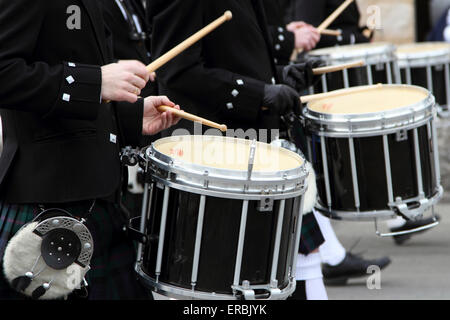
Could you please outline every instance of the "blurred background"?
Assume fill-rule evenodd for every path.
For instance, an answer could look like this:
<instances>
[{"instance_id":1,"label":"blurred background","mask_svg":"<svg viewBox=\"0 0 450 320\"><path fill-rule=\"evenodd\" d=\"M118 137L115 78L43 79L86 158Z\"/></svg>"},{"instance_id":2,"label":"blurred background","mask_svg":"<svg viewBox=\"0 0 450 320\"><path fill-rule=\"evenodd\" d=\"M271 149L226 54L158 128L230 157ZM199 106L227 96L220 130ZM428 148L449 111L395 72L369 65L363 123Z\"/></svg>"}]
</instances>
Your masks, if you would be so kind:
<instances>
[{"instance_id":1,"label":"blurred background","mask_svg":"<svg viewBox=\"0 0 450 320\"><path fill-rule=\"evenodd\" d=\"M405 43L417 41L425 41L427 36L438 21L450 6L450 0L357 0L361 13L362 25L366 22L369 17L375 11L374 6L379 7L381 19L380 20L381 24L375 35L374 41L387 41L395 43Z\"/></svg>"}]
</instances>

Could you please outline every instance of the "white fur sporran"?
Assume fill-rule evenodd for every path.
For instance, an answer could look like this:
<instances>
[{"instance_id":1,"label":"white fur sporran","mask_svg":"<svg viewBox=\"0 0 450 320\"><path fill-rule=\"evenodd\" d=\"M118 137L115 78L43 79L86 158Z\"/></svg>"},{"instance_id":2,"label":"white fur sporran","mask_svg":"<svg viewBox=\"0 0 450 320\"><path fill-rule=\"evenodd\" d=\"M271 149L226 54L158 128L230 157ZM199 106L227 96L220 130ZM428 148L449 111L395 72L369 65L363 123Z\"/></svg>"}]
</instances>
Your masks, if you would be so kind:
<instances>
[{"instance_id":1,"label":"white fur sporran","mask_svg":"<svg viewBox=\"0 0 450 320\"><path fill-rule=\"evenodd\" d=\"M66 216L54 216L40 222L34 221L23 226L8 243L4 254L3 265L5 278L16 291L34 299L60 299L66 297L76 289L80 288L80 284L84 281L84 277L89 269L89 265L94 249L92 235L82 221Z\"/></svg>"}]
</instances>

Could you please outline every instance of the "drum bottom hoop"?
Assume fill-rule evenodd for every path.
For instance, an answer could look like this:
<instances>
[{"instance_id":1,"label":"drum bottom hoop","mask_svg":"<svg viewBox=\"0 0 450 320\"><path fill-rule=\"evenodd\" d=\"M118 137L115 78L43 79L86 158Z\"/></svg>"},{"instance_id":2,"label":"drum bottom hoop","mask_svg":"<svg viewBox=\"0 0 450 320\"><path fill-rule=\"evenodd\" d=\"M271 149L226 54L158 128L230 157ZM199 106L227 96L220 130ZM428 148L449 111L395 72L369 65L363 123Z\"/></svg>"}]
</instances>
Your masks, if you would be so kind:
<instances>
[{"instance_id":1,"label":"drum bottom hoop","mask_svg":"<svg viewBox=\"0 0 450 320\"><path fill-rule=\"evenodd\" d=\"M351 221L372 221L375 219L384 220L388 220L399 216L403 217L398 211L398 210L394 208L390 210L359 211L349 211L335 210L326 208L319 203L318 202L315 208L318 212L327 217L334 220ZM442 187L440 187L439 190L432 198L428 199L427 205L423 208L422 213L428 210L433 206L437 204L442 197L443 191ZM405 203L415 202L410 199L406 199Z\"/></svg>"},{"instance_id":2,"label":"drum bottom hoop","mask_svg":"<svg viewBox=\"0 0 450 320\"><path fill-rule=\"evenodd\" d=\"M191 290L156 281L156 280L150 277L143 269L141 263L136 263L135 270L141 283L148 289L163 296L179 300L242 300L242 295L240 294L233 295L229 294L217 294L213 292L207 292L195 290ZM278 290L276 294L271 295L263 300L285 300L294 293L296 286L296 281L292 277L285 288ZM251 289L262 289L269 288L269 285L265 286L251 287ZM256 296L256 300L258 300L258 296Z\"/></svg>"}]
</instances>

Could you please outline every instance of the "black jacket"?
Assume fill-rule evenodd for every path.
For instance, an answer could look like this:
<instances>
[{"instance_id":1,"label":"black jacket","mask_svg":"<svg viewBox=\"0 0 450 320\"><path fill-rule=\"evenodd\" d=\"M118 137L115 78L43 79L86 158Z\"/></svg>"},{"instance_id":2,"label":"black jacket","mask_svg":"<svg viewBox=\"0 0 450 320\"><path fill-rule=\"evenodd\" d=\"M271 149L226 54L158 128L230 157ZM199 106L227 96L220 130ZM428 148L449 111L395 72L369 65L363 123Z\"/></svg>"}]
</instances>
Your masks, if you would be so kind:
<instances>
[{"instance_id":1,"label":"black jacket","mask_svg":"<svg viewBox=\"0 0 450 320\"><path fill-rule=\"evenodd\" d=\"M267 23L261 0L151 0L149 14L152 20L152 57L157 58L220 16L227 10L232 10L233 19L225 23L202 40L168 63L157 72L160 93L168 96L179 104L185 110L217 122L226 123L230 129L265 128L279 128L279 115L261 111L265 84L270 84L277 81L274 59L267 29ZM192 123L182 120L178 125L193 131Z\"/></svg>"},{"instance_id":2,"label":"black jacket","mask_svg":"<svg viewBox=\"0 0 450 320\"><path fill-rule=\"evenodd\" d=\"M289 23L293 21L303 21L317 27L342 4L345 0L280 0L285 10L285 22ZM354 1L328 28L331 29L342 29L342 37L322 35L317 48L333 46L337 44L345 44L370 42L362 33L362 28L359 27L360 15L357 5Z\"/></svg>"},{"instance_id":3,"label":"black jacket","mask_svg":"<svg viewBox=\"0 0 450 320\"><path fill-rule=\"evenodd\" d=\"M265 11L269 13L267 16L268 29L271 37L274 54L278 65L288 65L295 48L295 35L286 29L286 25L284 18L285 8L284 7L285 3L281 0L263 0Z\"/></svg>"},{"instance_id":4,"label":"black jacket","mask_svg":"<svg viewBox=\"0 0 450 320\"><path fill-rule=\"evenodd\" d=\"M99 2L90 0L0 0L0 113L3 121L4 149L0 159L0 198L11 203L62 203L111 196L116 190L120 181L119 143L134 144L141 138L142 122L142 101L132 105L125 103L114 105L100 103L101 89L101 66L112 61L112 52L107 46L111 40L105 27ZM72 18L80 17L81 25L77 26ZM119 141L121 137L127 136L128 141Z\"/></svg>"},{"instance_id":5,"label":"black jacket","mask_svg":"<svg viewBox=\"0 0 450 320\"><path fill-rule=\"evenodd\" d=\"M151 45L150 32L146 18L146 12L142 4L141 0L102 0L104 21L112 34L112 43L114 59L121 60L127 60L131 59L140 61L146 65L151 62L150 47ZM141 93L142 98L157 94L157 81L151 83L150 81ZM147 146L161 135L152 136L143 136L139 144L141 146Z\"/></svg>"},{"instance_id":6,"label":"black jacket","mask_svg":"<svg viewBox=\"0 0 450 320\"><path fill-rule=\"evenodd\" d=\"M134 59L140 61L145 64L151 63L150 54L150 38L148 31L146 20L145 11L140 0L101 0L103 6L104 16L104 20L108 28L112 34L113 54L116 59ZM137 19L136 24L134 19Z\"/></svg>"}]
</instances>

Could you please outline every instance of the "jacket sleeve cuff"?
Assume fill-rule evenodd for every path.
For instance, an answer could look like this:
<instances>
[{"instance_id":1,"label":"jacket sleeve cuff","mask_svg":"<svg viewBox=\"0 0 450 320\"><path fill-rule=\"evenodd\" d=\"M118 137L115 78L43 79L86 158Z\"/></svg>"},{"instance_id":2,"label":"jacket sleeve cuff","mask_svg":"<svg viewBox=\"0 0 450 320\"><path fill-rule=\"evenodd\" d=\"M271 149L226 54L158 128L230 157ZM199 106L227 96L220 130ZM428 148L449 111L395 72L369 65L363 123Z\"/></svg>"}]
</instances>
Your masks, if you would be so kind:
<instances>
[{"instance_id":1,"label":"jacket sleeve cuff","mask_svg":"<svg viewBox=\"0 0 450 320\"><path fill-rule=\"evenodd\" d=\"M122 132L124 141L124 145L139 146L140 142L142 138L143 118L144 106L144 99L140 98L136 103L120 102L116 103L116 108L118 117L118 121Z\"/></svg>"},{"instance_id":2,"label":"jacket sleeve cuff","mask_svg":"<svg viewBox=\"0 0 450 320\"><path fill-rule=\"evenodd\" d=\"M82 64L70 62L64 62L64 69L62 81L57 99L50 112L45 115L45 117L66 117L87 120L96 120L98 113L98 109L101 103L101 90L102 80L101 67L99 66Z\"/></svg>"},{"instance_id":3,"label":"jacket sleeve cuff","mask_svg":"<svg viewBox=\"0 0 450 320\"><path fill-rule=\"evenodd\" d=\"M261 81L250 78L234 75L233 80L234 86L232 86L231 90L224 100L225 102L224 108L226 117L235 118L241 120L254 121L258 119L261 109L264 92L265 83Z\"/></svg>"},{"instance_id":4,"label":"jacket sleeve cuff","mask_svg":"<svg viewBox=\"0 0 450 320\"><path fill-rule=\"evenodd\" d=\"M273 49L274 55L276 59L276 64L288 64L295 48L295 35L284 27L280 26L276 27L273 27L272 35L273 39Z\"/></svg>"}]
</instances>

